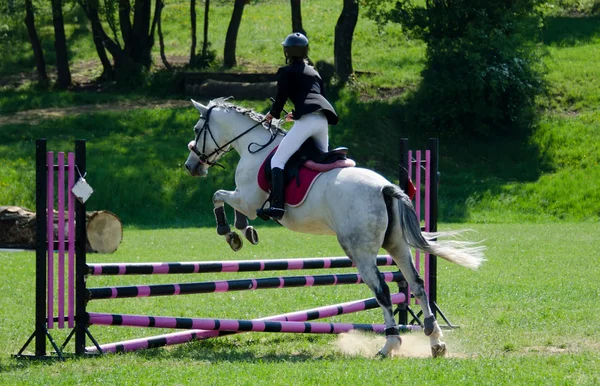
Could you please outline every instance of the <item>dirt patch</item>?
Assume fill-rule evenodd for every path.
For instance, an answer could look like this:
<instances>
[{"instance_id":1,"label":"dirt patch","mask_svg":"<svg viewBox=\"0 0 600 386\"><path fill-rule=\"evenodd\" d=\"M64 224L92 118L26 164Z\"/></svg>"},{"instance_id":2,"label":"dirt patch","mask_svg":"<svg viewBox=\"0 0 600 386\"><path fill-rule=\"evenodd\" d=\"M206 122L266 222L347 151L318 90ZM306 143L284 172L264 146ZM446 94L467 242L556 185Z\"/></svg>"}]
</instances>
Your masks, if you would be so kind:
<instances>
[{"instance_id":1,"label":"dirt patch","mask_svg":"<svg viewBox=\"0 0 600 386\"><path fill-rule=\"evenodd\" d=\"M36 109L18 112L14 114L5 116L0 116L0 125L25 123L32 124L36 124L43 120L60 118L70 116L101 112L126 111L137 109L160 109L184 107L191 107L191 101L187 100L156 100L134 101L121 101L116 103L87 105L59 108Z\"/></svg>"}]
</instances>

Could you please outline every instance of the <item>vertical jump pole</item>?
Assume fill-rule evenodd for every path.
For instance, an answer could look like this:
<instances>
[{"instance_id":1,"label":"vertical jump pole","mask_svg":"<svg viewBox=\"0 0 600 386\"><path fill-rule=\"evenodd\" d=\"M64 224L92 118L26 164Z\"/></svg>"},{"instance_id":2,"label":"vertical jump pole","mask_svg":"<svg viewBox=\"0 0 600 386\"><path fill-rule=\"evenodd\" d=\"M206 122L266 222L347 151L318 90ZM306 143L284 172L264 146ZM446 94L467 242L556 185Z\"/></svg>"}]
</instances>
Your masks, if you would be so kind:
<instances>
[{"instance_id":1,"label":"vertical jump pole","mask_svg":"<svg viewBox=\"0 0 600 386\"><path fill-rule=\"evenodd\" d=\"M430 175L430 194L429 196L430 216L429 220L430 232L437 232L438 206L439 164L439 140L436 138L430 138L428 141L428 150L430 150L430 170L427 171ZM434 315L435 316L439 310L437 304L437 256L433 255L429 255L429 271L430 275L429 280L429 298L430 306Z\"/></svg>"},{"instance_id":2,"label":"vertical jump pole","mask_svg":"<svg viewBox=\"0 0 600 386\"><path fill-rule=\"evenodd\" d=\"M75 312L75 354L85 354L87 321L86 300L86 290L85 277L87 273L86 260L86 242L87 238L86 225L86 213L85 204L76 199L75 207L76 213L76 237L75 241L76 259L76 275ZM75 172L78 173L75 177L83 177L86 173L86 144L85 140L75 140L75 159L76 165Z\"/></svg>"},{"instance_id":3,"label":"vertical jump pole","mask_svg":"<svg viewBox=\"0 0 600 386\"><path fill-rule=\"evenodd\" d=\"M35 336L35 357L42 357L46 355L46 252L46 228L47 216L46 212L47 178L46 149L46 139L38 139L36 142L36 245L36 287Z\"/></svg>"},{"instance_id":4,"label":"vertical jump pole","mask_svg":"<svg viewBox=\"0 0 600 386\"><path fill-rule=\"evenodd\" d=\"M400 138L400 152L399 175L399 184L401 189L406 192L408 188L409 173L408 175L409 166L408 145L408 138ZM400 292L404 293L406 301L398 305L397 309L398 313L398 323L401 325L408 325L408 314L407 309L410 302L410 292L408 284L405 280L406 285L400 288Z\"/></svg>"}]
</instances>

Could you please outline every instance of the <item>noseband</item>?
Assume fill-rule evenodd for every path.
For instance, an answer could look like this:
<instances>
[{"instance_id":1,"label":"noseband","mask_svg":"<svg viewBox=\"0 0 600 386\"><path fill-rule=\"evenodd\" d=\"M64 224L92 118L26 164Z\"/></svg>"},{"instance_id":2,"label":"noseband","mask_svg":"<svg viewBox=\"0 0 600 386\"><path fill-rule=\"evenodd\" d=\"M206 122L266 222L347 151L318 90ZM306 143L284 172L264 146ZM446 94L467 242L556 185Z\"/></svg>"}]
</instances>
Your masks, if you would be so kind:
<instances>
[{"instance_id":1,"label":"noseband","mask_svg":"<svg viewBox=\"0 0 600 386\"><path fill-rule=\"evenodd\" d=\"M265 122L265 120L260 121L245 131L223 145L219 145L214 137L209 125L209 120L212 110L215 106L211 106L207 111L204 120L205 120L203 125L196 135L194 146L189 149L199 157L201 163L207 164L211 166L219 164L209 161L209 158L216 154L218 155L217 160L223 154L229 151L227 147L237 140ZM281 130L278 128L272 130L269 122L269 130L271 133L271 138L265 145L259 145L255 143L250 143L248 146L248 151L253 154L265 148L273 142L278 134ZM216 145L216 149L206 155L206 145L209 135L212 142ZM198 142L202 135L202 152L198 148ZM252 150L249 148L253 145L257 145L260 147L256 150Z\"/></svg>"}]
</instances>

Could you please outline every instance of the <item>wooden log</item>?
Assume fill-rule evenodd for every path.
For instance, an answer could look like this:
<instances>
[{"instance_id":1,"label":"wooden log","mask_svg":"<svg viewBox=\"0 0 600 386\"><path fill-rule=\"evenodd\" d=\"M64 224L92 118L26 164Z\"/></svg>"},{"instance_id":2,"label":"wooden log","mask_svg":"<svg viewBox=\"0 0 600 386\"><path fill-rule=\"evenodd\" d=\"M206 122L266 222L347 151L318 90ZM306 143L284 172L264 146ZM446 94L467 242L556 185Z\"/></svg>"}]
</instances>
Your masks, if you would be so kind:
<instances>
[{"instance_id":1,"label":"wooden log","mask_svg":"<svg viewBox=\"0 0 600 386\"><path fill-rule=\"evenodd\" d=\"M11 206L0 206L0 248L35 249L36 237L36 213L26 208ZM111 253L117 249L122 240L122 225L120 220L114 213L104 210L100 211L92 211L86 212L87 247L88 252ZM58 219L57 212L54 210L54 232L56 238L58 227ZM67 234L67 220L65 217L65 234Z\"/></svg>"}]
</instances>

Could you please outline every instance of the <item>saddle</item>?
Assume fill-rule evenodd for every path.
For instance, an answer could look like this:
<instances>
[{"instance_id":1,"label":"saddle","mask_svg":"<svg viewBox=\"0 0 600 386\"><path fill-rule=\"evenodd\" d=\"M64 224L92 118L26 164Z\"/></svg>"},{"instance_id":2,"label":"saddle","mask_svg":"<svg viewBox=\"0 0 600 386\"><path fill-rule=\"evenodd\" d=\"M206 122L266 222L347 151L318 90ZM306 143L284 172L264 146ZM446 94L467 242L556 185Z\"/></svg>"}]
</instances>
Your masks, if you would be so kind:
<instances>
[{"instance_id":1,"label":"saddle","mask_svg":"<svg viewBox=\"0 0 600 386\"><path fill-rule=\"evenodd\" d=\"M303 144L296 153L295 152L285 165L284 174L286 187L291 181L296 180L296 186L300 186L300 170L303 166L320 172L337 167L334 165L329 168L325 167L323 168L316 165L329 165L334 164L339 161L352 161L347 159L348 148L342 147L338 147L328 152L324 152L319 149L312 138L308 138ZM276 150L275 148L267 157L263 165L265 176L268 183L271 184L271 160ZM307 161L310 164L306 165Z\"/></svg>"},{"instance_id":2,"label":"saddle","mask_svg":"<svg viewBox=\"0 0 600 386\"><path fill-rule=\"evenodd\" d=\"M286 187L286 204L293 206L299 206L303 201L314 180L323 172L336 168L349 167L355 166L355 162L347 157L348 149L344 147L339 147L327 152L321 151L316 145L313 139L309 138L288 161L285 166L284 173L284 183ZM271 160L276 150L275 148L267 157L259 171L258 178L258 183L261 189L266 192L271 192Z\"/></svg>"}]
</instances>

